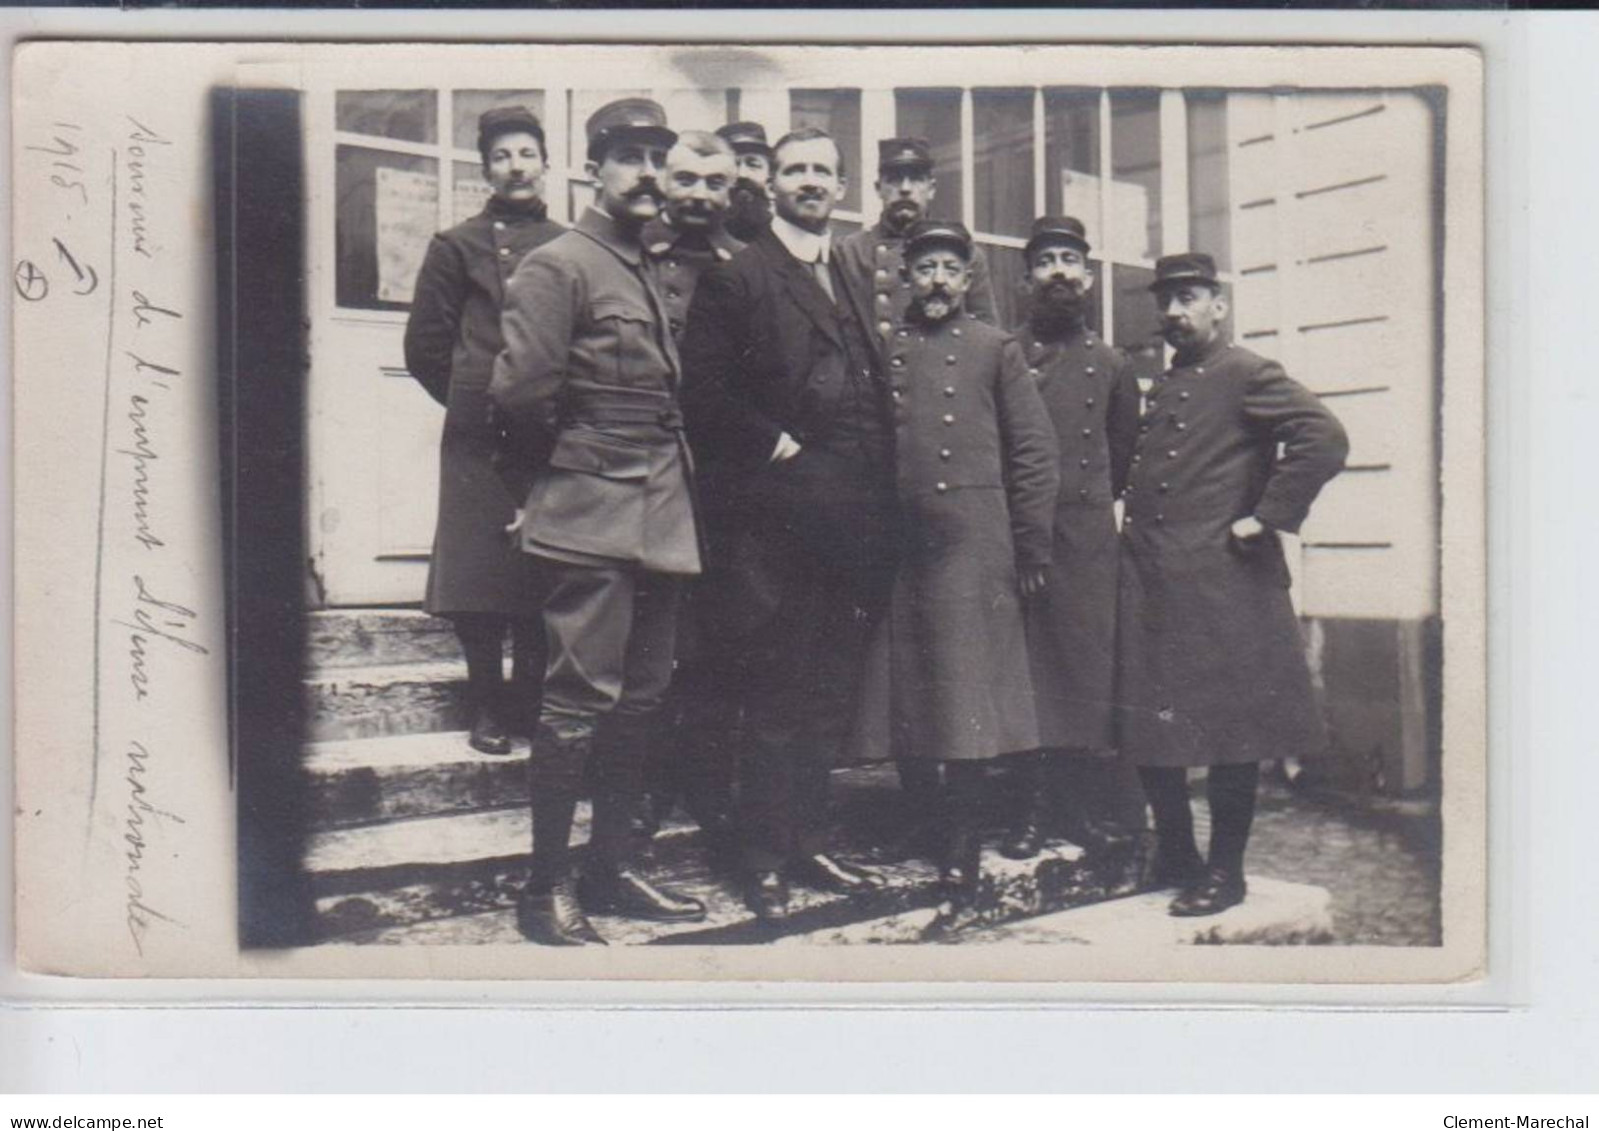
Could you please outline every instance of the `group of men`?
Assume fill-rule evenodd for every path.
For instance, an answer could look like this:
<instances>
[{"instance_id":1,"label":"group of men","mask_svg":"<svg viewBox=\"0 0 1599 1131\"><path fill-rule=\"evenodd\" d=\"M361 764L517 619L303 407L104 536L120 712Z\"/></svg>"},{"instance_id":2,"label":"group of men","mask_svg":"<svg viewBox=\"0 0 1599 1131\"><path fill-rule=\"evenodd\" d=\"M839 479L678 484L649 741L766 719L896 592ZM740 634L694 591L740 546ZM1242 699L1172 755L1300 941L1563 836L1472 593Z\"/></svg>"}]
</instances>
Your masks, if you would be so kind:
<instances>
[{"instance_id":1,"label":"group of men","mask_svg":"<svg viewBox=\"0 0 1599 1131\"><path fill-rule=\"evenodd\" d=\"M675 134L656 102L630 97L602 107L587 120L587 166L597 197L568 231L547 220L539 192L548 157L538 119L522 107L488 111L478 144L493 197L481 215L436 238L420 276L406 341L411 372L447 407L438 529L425 607L455 620L467 656L477 749L507 754L513 728L529 732L534 851L517 921L528 939L551 945L602 944L588 911L671 921L703 918L703 903L643 876L636 859L642 798L681 799L764 921L787 916L791 882L849 892L881 886L881 877L828 851L828 771L843 758L893 758L910 811L924 819L909 848L936 856L952 900L969 898L978 880L984 770L1005 757L1024 786L1002 852L1034 856L1064 808L1068 834L1091 845L1113 838L1135 774L1156 820L1158 881L1177 888L1173 914L1213 914L1244 899L1243 861L1261 760L1313 751L1319 730L1277 531L1295 531L1348 448L1338 421L1275 364L1226 342L1224 289L1205 254L1160 259L1153 291L1174 362L1144 403L1123 357L1089 328L1087 297L1095 280L1084 225L1069 216L1040 217L1026 246L1029 316L1012 333L999 328L988 264L962 225L928 217L937 186L926 141L896 137L879 146L879 224L838 240L828 226L847 182L841 149L825 131L801 127L772 144L753 122ZM1196 847L1185 771L1207 765L1213 831L1208 856ZM585 791L594 799L589 847L575 878L570 843L575 805ZM506 628L517 658L511 693L499 685ZM513 704L537 704L536 718L516 719Z\"/></svg>"}]
</instances>

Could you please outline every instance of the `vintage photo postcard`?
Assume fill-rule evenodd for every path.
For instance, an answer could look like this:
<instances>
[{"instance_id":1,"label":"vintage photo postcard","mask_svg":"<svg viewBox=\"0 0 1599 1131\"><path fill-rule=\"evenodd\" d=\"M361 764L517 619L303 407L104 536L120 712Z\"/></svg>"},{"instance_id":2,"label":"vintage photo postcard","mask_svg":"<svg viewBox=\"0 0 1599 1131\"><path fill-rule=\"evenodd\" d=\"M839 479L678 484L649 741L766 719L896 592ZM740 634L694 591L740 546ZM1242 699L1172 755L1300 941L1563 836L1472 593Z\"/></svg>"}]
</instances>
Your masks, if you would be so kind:
<instances>
[{"instance_id":1,"label":"vintage photo postcard","mask_svg":"<svg viewBox=\"0 0 1599 1131\"><path fill-rule=\"evenodd\" d=\"M18 965L36 973L110 977L385 978L837 983L1441 985L1487 972L1482 60L1472 49L1357 47L244 44L25 43L13 61Z\"/></svg>"}]
</instances>

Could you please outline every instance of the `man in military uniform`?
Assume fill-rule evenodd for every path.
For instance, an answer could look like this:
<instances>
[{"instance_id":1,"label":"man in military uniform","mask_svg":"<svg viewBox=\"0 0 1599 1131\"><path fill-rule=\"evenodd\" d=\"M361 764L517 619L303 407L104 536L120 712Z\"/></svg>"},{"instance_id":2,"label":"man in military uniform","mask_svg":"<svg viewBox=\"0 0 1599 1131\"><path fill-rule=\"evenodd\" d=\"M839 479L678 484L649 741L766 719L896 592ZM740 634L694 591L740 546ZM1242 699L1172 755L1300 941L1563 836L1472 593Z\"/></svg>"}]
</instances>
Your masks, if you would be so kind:
<instances>
[{"instance_id":1,"label":"man in military uniform","mask_svg":"<svg viewBox=\"0 0 1599 1131\"><path fill-rule=\"evenodd\" d=\"M903 319L912 299L910 284L904 269L904 241L914 223L926 217L937 190L930 145L922 138L888 138L879 143L878 176L874 186L883 205L879 223L839 240L838 254L845 269L859 279L873 298L874 326L884 344ZM966 298L966 310L986 322L997 325L997 313L988 264L981 248L974 245L970 286Z\"/></svg>"},{"instance_id":2,"label":"man in military uniform","mask_svg":"<svg viewBox=\"0 0 1599 1131\"><path fill-rule=\"evenodd\" d=\"M736 156L737 176L730 194L730 202L726 225L728 232L741 241L748 242L770 226L772 213L768 191L772 155L763 126L756 122L742 121L721 127L715 132L733 146Z\"/></svg>"},{"instance_id":3,"label":"man in military uniform","mask_svg":"<svg viewBox=\"0 0 1599 1131\"><path fill-rule=\"evenodd\" d=\"M1018 756L1022 809L1000 851L1019 860L1037 854L1050 823L1087 848L1114 839L1117 824L1143 825L1143 799L1131 764L1107 757L1113 745L1113 694L1118 543L1112 502L1123 490L1137 433L1140 394L1129 365L1087 325L1088 297L1095 282L1084 225L1072 216L1044 216L1035 221L1025 250L1031 303L1027 322L1017 333L1058 440L1061 486L1055 505L1053 558L1047 588L1028 607L1029 646L1042 750Z\"/></svg>"},{"instance_id":4,"label":"man in military uniform","mask_svg":"<svg viewBox=\"0 0 1599 1131\"><path fill-rule=\"evenodd\" d=\"M905 239L914 225L926 216L937 191L930 144L922 138L890 138L880 141L875 189L883 205L878 223L839 240L838 257L844 270L872 297L872 320L880 344L886 349L912 302L912 291L904 260ZM939 766L923 759L900 759L897 766L908 812L901 822L904 840L897 853L924 856L938 838ZM981 248L974 245L964 310L986 322L997 325L997 314L988 264Z\"/></svg>"},{"instance_id":5,"label":"man in military uniform","mask_svg":"<svg viewBox=\"0 0 1599 1131\"><path fill-rule=\"evenodd\" d=\"M607 104L588 119L588 174L598 182L598 199L568 232L526 256L509 284L502 324L505 348L497 361L490 390L507 428L514 457L506 472L526 500L514 533L521 547L548 571L551 587L542 612L550 650L544 697L530 757L533 848L528 885L519 908L518 925L530 940L555 946L603 943L583 909L661 920L703 919L704 905L653 886L630 867L631 818L639 803L647 745L670 680L679 598L684 579L701 570L690 483L690 462L678 408L679 364L664 305L647 265L640 232L662 207L661 171L674 138L657 103L636 97ZM582 882L571 882L569 837L577 798L589 758L593 756L593 825Z\"/></svg>"},{"instance_id":6,"label":"man in military uniform","mask_svg":"<svg viewBox=\"0 0 1599 1131\"><path fill-rule=\"evenodd\" d=\"M489 418L487 385L502 345L500 318L504 287L525 253L561 234L562 226L549 218L542 196L546 159L544 131L536 116L523 106L488 109L479 119L478 144L484 177L493 191L482 212L433 238L418 276L404 340L407 369L445 409L441 446L437 520L424 601L425 611L452 620L466 663L472 720L468 744L485 754L510 755L512 718L502 688L503 641L510 624L515 658L514 684L523 703L535 705L545 662L538 587L523 556L509 545L504 532L519 501L508 494L493 465L497 435Z\"/></svg>"},{"instance_id":7,"label":"man in military uniform","mask_svg":"<svg viewBox=\"0 0 1599 1131\"><path fill-rule=\"evenodd\" d=\"M706 562L706 573L691 586L684 618L680 621L677 671L671 696L675 726L672 741L658 744L647 772L649 802L640 814L643 833L652 835L680 798L720 856L731 848L732 733L737 719L736 672L728 669L724 648L718 648L718 626L709 618L719 587L711 562ZM684 130L666 156L664 212L644 227L643 241L658 278L673 337L680 340L698 279L713 265L729 261L744 245L727 233L724 225L735 175L735 152L726 139L714 133ZM708 539L714 516L700 511Z\"/></svg>"},{"instance_id":8,"label":"man in military uniform","mask_svg":"<svg viewBox=\"0 0 1599 1131\"><path fill-rule=\"evenodd\" d=\"M776 143L772 184L776 214L771 225L727 264L711 268L697 289L683 342L686 412L695 450L721 487L711 504L724 518L717 555L730 562L720 606L725 632L740 650L747 730L741 769L740 822L749 906L765 920L787 915L789 879L848 892L879 885L882 879L826 853L828 770L854 719L867 635L885 604L893 568L892 438L878 350L872 340L869 298L835 256L827 222L843 191L842 155L824 131L801 128Z\"/></svg>"},{"instance_id":9,"label":"man in military uniform","mask_svg":"<svg viewBox=\"0 0 1599 1131\"><path fill-rule=\"evenodd\" d=\"M956 903L968 903L977 888L985 764L1004 755L1036 749L1039 742L1023 615L1023 598L1041 599L1049 568L1058 478L1054 430L1014 337L961 310L970 279L971 236L959 222L920 221L905 242L914 298L887 359L895 432L896 483L903 540L888 613L875 637L865 682L861 732L903 761L944 767L947 783L940 850L943 882Z\"/></svg>"},{"instance_id":10,"label":"man in military uniform","mask_svg":"<svg viewBox=\"0 0 1599 1131\"><path fill-rule=\"evenodd\" d=\"M1126 490L1119 589L1118 697L1121 751L1136 763L1157 824L1156 881L1180 888L1170 912L1180 916L1211 915L1244 900L1243 859L1254 812L1260 761L1315 753L1324 740L1299 628L1289 597L1290 578L1278 532L1297 532L1321 488L1342 469L1349 445L1343 427L1318 399L1271 361L1230 343L1223 329L1228 306L1211 256L1189 252L1158 259L1153 290L1165 337L1176 355L1148 398ZM1206 766L1211 830L1208 860L1197 853L1185 772Z\"/></svg>"}]
</instances>

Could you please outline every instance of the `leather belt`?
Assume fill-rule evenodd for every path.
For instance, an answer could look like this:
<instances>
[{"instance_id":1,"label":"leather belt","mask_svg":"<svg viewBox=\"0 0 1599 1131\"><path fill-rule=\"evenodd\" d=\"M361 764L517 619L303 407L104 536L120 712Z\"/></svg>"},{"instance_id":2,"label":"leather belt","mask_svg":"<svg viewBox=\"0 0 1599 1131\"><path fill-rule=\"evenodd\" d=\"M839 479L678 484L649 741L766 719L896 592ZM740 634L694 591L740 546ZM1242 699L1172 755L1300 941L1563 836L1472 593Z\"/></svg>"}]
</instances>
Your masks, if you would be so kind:
<instances>
[{"instance_id":1,"label":"leather belt","mask_svg":"<svg viewBox=\"0 0 1599 1131\"><path fill-rule=\"evenodd\" d=\"M585 401L566 406L562 414L562 422L598 425L651 425L674 431L683 430L683 418L678 405L670 402L651 404L632 401Z\"/></svg>"}]
</instances>

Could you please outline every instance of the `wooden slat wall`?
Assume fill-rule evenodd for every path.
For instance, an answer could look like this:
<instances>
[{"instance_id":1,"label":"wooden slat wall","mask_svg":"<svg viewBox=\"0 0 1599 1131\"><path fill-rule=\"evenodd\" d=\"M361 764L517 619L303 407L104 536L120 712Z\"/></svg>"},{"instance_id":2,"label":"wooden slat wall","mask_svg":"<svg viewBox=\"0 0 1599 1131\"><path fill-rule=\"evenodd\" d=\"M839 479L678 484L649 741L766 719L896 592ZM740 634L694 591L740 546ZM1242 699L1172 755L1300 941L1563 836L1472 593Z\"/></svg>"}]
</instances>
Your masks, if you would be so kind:
<instances>
[{"instance_id":1,"label":"wooden slat wall","mask_svg":"<svg viewBox=\"0 0 1599 1131\"><path fill-rule=\"evenodd\" d=\"M1417 618L1437 613L1437 561L1434 429L1436 369L1432 114L1426 102L1407 93L1239 94L1228 100L1234 331L1243 345L1283 361L1291 374L1324 397L1352 435L1350 470L1329 485L1304 530L1298 567L1301 612L1314 616Z\"/></svg>"}]
</instances>

